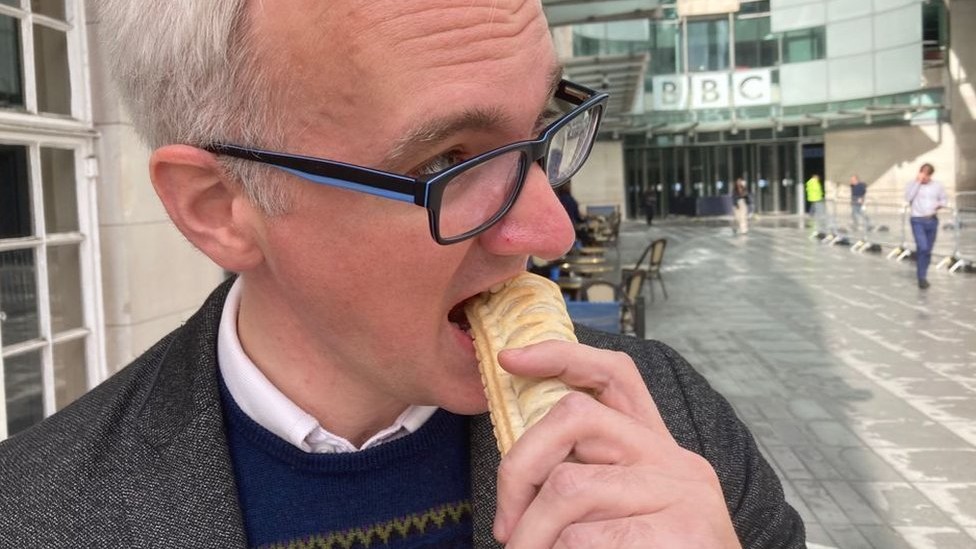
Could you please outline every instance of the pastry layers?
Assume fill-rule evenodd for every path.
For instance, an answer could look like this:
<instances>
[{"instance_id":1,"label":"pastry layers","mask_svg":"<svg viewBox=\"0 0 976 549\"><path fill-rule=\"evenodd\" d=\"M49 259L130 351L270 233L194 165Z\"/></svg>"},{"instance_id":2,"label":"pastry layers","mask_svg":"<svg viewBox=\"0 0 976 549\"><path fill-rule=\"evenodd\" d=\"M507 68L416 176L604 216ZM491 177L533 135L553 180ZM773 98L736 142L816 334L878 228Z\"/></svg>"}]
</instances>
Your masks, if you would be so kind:
<instances>
[{"instance_id":1,"label":"pastry layers","mask_svg":"<svg viewBox=\"0 0 976 549\"><path fill-rule=\"evenodd\" d=\"M554 339L577 342L559 287L548 279L526 272L467 302L465 309L479 362L479 366L487 397L491 419L500 452L504 455L525 430L533 425L551 409L559 399L574 389L555 378L539 379L511 375L500 367L496 356L504 349L522 347L545 340Z\"/></svg>"}]
</instances>

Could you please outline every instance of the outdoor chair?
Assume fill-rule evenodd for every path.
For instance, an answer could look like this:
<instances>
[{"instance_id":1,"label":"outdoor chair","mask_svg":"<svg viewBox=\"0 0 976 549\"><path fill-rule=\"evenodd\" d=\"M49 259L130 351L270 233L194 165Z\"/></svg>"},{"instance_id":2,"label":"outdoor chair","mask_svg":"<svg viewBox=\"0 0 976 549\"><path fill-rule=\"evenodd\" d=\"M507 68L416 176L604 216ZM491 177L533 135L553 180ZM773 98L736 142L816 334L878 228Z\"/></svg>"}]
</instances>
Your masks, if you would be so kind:
<instances>
[{"instance_id":1,"label":"outdoor chair","mask_svg":"<svg viewBox=\"0 0 976 549\"><path fill-rule=\"evenodd\" d=\"M612 303L617 305L617 328L614 332L633 335L644 338L643 305L643 298L638 295L636 300L630 298L629 293L639 294L641 285L643 281L643 273L639 272L636 276L626 279L623 284L617 285L610 281L601 279L587 280L583 285L580 291L581 301L588 303ZM636 282L636 289L631 288Z\"/></svg>"},{"instance_id":2,"label":"outdoor chair","mask_svg":"<svg viewBox=\"0 0 976 549\"><path fill-rule=\"evenodd\" d=\"M626 298L626 304L621 321L623 333L632 333L641 339L645 338L644 309L644 298L641 294L646 276L644 270L634 270L628 273L622 273L621 288Z\"/></svg>"},{"instance_id":3,"label":"outdoor chair","mask_svg":"<svg viewBox=\"0 0 976 549\"><path fill-rule=\"evenodd\" d=\"M661 273L661 269L664 253L667 243L666 238L661 238L653 241L647 246L633 267L622 269L622 273L641 270L645 272L645 279L650 289L651 301L654 301L653 281L657 280L661 286L662 292L666 300L668 297ZM644 263L646 259L646 266Z\"/></svg>"}]
</instances>

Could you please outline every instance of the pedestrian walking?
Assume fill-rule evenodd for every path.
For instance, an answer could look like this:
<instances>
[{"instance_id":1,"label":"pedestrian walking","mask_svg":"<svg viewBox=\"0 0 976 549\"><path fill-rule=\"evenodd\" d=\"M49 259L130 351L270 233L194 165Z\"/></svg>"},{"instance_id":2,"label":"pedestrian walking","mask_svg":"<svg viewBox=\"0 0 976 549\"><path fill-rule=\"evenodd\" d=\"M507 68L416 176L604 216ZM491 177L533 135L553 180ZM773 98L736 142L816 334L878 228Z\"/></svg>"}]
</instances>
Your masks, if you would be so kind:
<instances>
[{"instance_id":1,"label":"pedestrian walking","mask_svg":"<svg viewBox=\"0 0 976 549\"><path fill-rule=\"evenodd\" d=\"M866 230L870 230L870 220L864 210L867 187L866 183L860 180L859 175L855 174L851 176L850 185L852 229L857 231L861 226Z\"/></svg>"},{"instance_id":2,"label":"pedestrian walking","mask_svg":"<svg viewBox=\"0 0 976 549\"><path fill-rule=\"evenodd\" d=\"M644 190L643 197L643 202L647 225L651 226L654 215L657 208L657 194L654 188L649 186Z\"/></svg>"},{"instance_id":3,"label":"pedestrian walking","mask_svg":"<svg viewBox=\"0 0 976 549\"><path fill-rule=\"evenodd\" d=\"M751 198L744 178L737 178L732 189L732 198L737 229L738 234L748 234L748 216L751 203Z\"/></svg>"},{"instance_id":4,"label":"pedestrian walking","mask_svg":"<svg viewBox=\"0 0 976 549\"><path fill-rule=\"evenodd\" d=\"M821 234L825 233L825 214L826 216L824 197L824 191L823 186L818 174L814 174L805 183L806 200L810 205L810 213L814 219L817 234Z\"/></svg>"},{"instance_id":5,"label":"pedestrian walking","mask_svg":"<svg viewBox=\"0 0 976 549\"><path fill-rule=\"evenodd\" d=\"M905 197L910 206L910 221L914 238L916 243L917 277L919 288L924 289L928 288L927 273L931 260L931 256L938 229L938 219L936 214L939 209L947 206L948 201L944 188L941 183L931 180L935 170L931 164L925 163L921 167L915 179L906 186Z\"/></svg>"}]
</instances>

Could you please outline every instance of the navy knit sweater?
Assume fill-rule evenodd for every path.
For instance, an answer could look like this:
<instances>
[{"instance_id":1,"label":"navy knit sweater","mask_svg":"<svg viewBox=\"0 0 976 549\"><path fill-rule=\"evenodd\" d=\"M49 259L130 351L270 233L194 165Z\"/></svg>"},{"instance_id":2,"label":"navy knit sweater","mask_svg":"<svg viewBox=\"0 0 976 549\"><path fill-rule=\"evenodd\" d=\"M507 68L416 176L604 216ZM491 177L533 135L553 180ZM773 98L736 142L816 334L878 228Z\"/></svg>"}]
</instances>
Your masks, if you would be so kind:
<instances>
[{"instance_id":1,"label":"navy knit sweater","mask_svg":"<svg viewBox=\"0 0 976 549\"><path fill-rule=\"evenodd\" d=\"M221 383L228 439L249 546L264 548L377 548L382 549L471 547L472 536L467 419L439 409L416 433L360 452L335 454L312 454L304 452L276 436L246 416Z\"/></svg>"}]
</instances>

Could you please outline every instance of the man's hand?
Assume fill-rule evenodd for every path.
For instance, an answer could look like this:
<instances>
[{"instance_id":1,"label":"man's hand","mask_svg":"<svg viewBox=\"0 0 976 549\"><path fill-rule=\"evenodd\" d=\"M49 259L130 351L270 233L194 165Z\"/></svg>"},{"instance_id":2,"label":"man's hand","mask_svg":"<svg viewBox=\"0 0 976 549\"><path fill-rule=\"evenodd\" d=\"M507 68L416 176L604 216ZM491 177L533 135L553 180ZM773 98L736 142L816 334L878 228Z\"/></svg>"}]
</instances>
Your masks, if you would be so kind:
<instances>
[{"instance_id":1,"label":"man's hand","mask_svg":"<svg viewBox=\"0 0 976 549\"><path fill-rule=\"evenodd\" d=\"M568 547L646 548L650 547L739 548L716 473L705 459L680 447L670 435L633 361L625 354L559 341L548 341L521 349L503 352L499 357L501 365L513 374L538 377L555 376L573 386L589 390L595 398L580 394L564 397L549 414L520 438L502 461L498 474L498 505L493 534L510 549Z\"/></svg>"}]
</instances>

